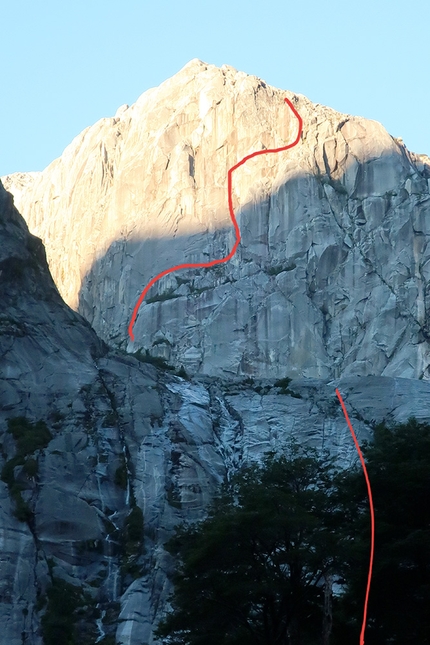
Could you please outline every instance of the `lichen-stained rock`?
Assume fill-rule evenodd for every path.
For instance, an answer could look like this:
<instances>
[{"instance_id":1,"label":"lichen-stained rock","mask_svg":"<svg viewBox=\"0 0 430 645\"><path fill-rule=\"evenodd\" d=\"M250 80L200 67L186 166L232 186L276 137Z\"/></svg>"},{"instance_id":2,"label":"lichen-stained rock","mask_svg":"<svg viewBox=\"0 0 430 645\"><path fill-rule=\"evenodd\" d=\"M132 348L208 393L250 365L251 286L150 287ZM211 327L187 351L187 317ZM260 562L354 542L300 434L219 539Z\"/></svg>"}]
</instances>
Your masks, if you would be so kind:
<instances>
[{"instance_id":1,"label":"lichen-stained rock","mask_svg":"<svg viewBox=\"0 0 430 645\"><path fill-rule=\"evenodd\" d=\"M218 68L194 59L172 78L143 94L132 107L122 106L114 117L102 119L79 135L43 173L12 175L5 180L32 231L44 240L54 280L67 303L82 314L104 340L134 351L141 348L193 373L218 376L293 377L337 378L341 376L384 375L429 378L428 283L429 279L430 159L411 153L377 122L340 113L287 91L281 91L228 66ZM233 174L233 201L243 239L233 260L207 270L184 270L166 276L151 289L141 307L134 330L135 342L129 344L128 325L137 298L150 279L173 265L206 261L227 256L235 240L227 205L227 170L251 152L285 145L295 139L298 123L282 99L286 96L292 100L304 120L302 140L292 150L254 157Z\"/></svg>"}]
</instances>

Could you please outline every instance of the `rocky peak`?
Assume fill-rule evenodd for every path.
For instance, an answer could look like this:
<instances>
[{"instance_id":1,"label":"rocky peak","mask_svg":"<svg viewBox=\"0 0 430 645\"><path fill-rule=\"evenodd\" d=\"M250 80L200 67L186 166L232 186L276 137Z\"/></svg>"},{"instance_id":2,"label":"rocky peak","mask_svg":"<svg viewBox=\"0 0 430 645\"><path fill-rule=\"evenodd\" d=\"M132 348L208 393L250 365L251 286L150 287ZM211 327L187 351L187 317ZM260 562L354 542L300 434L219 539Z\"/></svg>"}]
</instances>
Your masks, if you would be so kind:
<instances>
[{"instance_id":1,"label":"rocky peak","mask_svg":"<svg viewBox=\"0 0 430 645\"><path fill-rule=\"evenodd\" d=\"M329 378L344 375L395 375L428 378L429 354L427 320L428 302L430 177L426 157L410 153L401 142L392 138L378 122L340 113L298 95L268 86L264 81L224 65L221 69L194 58L172 78L143 94L132 106L88 128L71 143L61 157L24 185L23 177L9 176L6 183L31 229L44 241L53 278L66 302L85 317L104 340L121 348L146 351L190 372L227 377L235 376L278 377L285 375ZM235 241L227 206L227 170L252 151L282 146L294 140L298 124L282 99L286 96L293 100L304 121L302 140L293 150L252 159L234 173L233 201L243 238L233 261L208 269L182 271L166 276L152 287L137 316L134 345L128 341L128 324L137 298L150 279L175 264L203 262L226 256Z\"/></svg>"}]
</instances>

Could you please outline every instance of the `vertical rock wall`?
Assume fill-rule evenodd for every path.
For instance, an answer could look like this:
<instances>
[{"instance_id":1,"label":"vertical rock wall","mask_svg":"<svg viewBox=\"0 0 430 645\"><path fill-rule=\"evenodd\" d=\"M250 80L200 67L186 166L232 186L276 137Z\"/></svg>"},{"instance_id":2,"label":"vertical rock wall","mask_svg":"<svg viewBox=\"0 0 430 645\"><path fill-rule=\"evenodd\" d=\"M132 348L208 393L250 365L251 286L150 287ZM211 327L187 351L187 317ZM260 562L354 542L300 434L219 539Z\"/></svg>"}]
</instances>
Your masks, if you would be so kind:
<instances>
[{"instance_id":1,"label":"vertical rock wall","mask_svg":"<svg viewBox=\"0 0 430 645\"><path fill-rule=\"evenodd\" d=\"M187 371L227 378L232 376L281 377L285 375L326 378L353 375L387 375L428 379L428 313L430 182L429 159L409 152L402 143L392 138L379 123L337 112L225 66L220 69L194 59L170 80L142 95L132 107L122 106L114 118L103 119L83 132L43 173L30 179L13 176L5 179L32 231L43 238L54 279L67 304L80 311L104 340L130 350L144 349ZM163 278L150 291L138 314L134 345L129 342L127 328L136 299L152 277L175 264L202 262L226 256L235 241L227 206L227 170L250 152L285 145L295 139L298 125L282 99L286 96L293 100L304 121L302 141L286 153L259 156L238 169L233 176L234 203L243 239L233 261L207 270L181 271Z\"/></svg>"}]
</instances>

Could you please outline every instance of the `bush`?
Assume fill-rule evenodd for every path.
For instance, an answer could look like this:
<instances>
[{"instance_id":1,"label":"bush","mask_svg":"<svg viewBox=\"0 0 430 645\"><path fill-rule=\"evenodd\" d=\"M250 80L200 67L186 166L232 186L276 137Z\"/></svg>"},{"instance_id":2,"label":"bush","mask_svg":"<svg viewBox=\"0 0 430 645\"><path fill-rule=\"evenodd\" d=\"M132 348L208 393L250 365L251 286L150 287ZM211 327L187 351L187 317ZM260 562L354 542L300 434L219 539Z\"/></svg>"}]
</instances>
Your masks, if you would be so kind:
<instances>
[{"instance_id":1,"label":"bush","mask_svg":"<svg viewBox=\"0 0 430 645\"><path fill-rule=\"evenodd\" d=\"M388 644L393 645L430 645L430 498L430 425L412 418L406 423L389 427L383 423L374 426L373 444L363 444L363 452L371 485L375 516L375 555L367 618L366 645ZM356 600L364 596L367 580L369 561L369 508L367 488L361 469L342 472L339 484L342 505L348 509L348 530L353 534L352 551L343 572L346 583L346 591L337 601L339 619L335 623L333 643L342 645L353 641L360 628L362 617L362 604Z\"/></svg>"},{"instance_id":2,"label":"bush","mask_svg":"<svg viewBox=\"0 0 430 645\"><path fill-rule=\"evenodd\" d=\"M25 458L21 456L16 456L6 462L2 469L1 475L1 479L7 484L9 488L13 485L15 481L14 476L14 471L15 467L25 464Z\"/></svg>"},{"instance_id":3,"label":"bush","mask_svg":"<svg viewBox=\"0 0 430 645\"><path fill-rule=\"evenodd\" d=\"M132 542L143 542L144 534L144 522L143 513L141 508L135 505L132 509L126 519L125 522L126 540Z\"/></svg>"},{"instance_id":4,"label":"bush","mask_svg":"<svg viewBox=\"0 0 430 645\"><path fill-rule=\"evenodd\" d=\"M175 369L174 366L168 364L163 358L150 355L148 350L145 350L145 353L142 353L142 349L137 351L132 355L140 361L147 363L152 364L158 368L172 371Z\"/></svg>"},{"instance_id":5,"label":"bush","mask_svg":"<svg viewBox=\"0 0 430 645\"><path fill-rule=\"evenodd\" d=\"M180 297L179 295L175 295L174 293L174 289L170 288L169 290L164 293L156 295L157 296L151 297L146 299L146 303L149 304L157 302L159 302Z\"/></svg>"},{"instance_id":6,"label":"bush","mask_svg":"<svg viewBox=\"0 0 430 645\"><path fill-rule=\"evenodd\" d=\"M23 471L30 477L35 477L38 472L38 464L37 459L29 457L33 453L46 447L52 438L51 432L43 421L32 423L24 417L17 417L8 420L8 432L14 437L17 453L13 458L7 461L3 467L1 474L1 478L8 486L9 492L15 504L15 509L14 514L19 521L27 522L32 519L33 514L27 503L23 499L21 494L22 486L15 483L14 471L17 466L23 466Z\"/></svg>"},{"instance_id":7,"label":"bush","mask_svg":"<svg viewBox=\"0 0 430 645\"><path fill-rule=\"evenodd\" d=\"M25 462L23 466L23 469L26 474L30 477L34 477L37 475L38 471L38 462L36 459L32 458L28 458Z\"/></svg>"},{"instance_id":8,"label":"bush","mask_svg":"<svg viewBox=\"0 0 430 645\"><path fill-rule=\"evenodd\" d=\"M227 480L214 501L205 520L179 527L176 534L166 545L167 550L178 559L172 579L176 590L170 601L172 610L158 626L156 636L166 645L204 645L259 643L316 644L323 633L331 631L326 609L330 611L331 581L342 564L336 531L343 516L336 506L334 478L335 472L332 460L321 461L313 450L301 451L292 445L290 458L267 455L262 466L252 462Z\"/></svg>"},{"instance_id":9,"label":"bush","mask_svg":"<svg viewBox=\"0 0 430 645\"><path fill-rule=\"evenodd\" d=\"M185 369L183 365L182 364L180 368L176 373L176 375L184 379L189 380L190 380L190 378Z\"/></svg>"},{"instance_id":10,"label":"bush","mask_svg":"<svg viewBox=\"0 0 430 645\"><path fill-rule=\"evenodd\" d=\"M19 521L28 523L33 517L33 513L27 503L23 499L20 492L17 492L13 497L15 504L15 508L14 515Z\"/></svg>"},{"instance_id":11,"label":"bush","mask_svg":"<svg viewBox=\"0 0 430 645\"><path fill-rule=\"evenodd\" d=\"M117 468L115 472L114 481L115 484L124 490L128 489L127 488L128 482L128 477L126 464L125 459L123 455L121 455L121 464Z\"/></svg>"},{"instance_id":12,"label":"bush","mask_svg":"<svg viewBox=\"0 0 430 645\"><path fill-rule=\"evenodd\" d=\"M33 424L23 417L18 417L8 420L8 432L12 434L17 444L17 453L20 455L26 455L34 453L36 450L45 448L52 439L52 435L44 421L39 421Z\"/></svg>"},{"instance_id":13,"label":"bush","mask_svg":"<svg viewBox=\"0 0 430 645\"><path fill-rule=\"evenodd\" d=\"M274 386L280 388L280 390L279 394L293 396L291 397L298 398L302 398L300 394L293 391L288 388L289 384L291 383L292 379L288 377L285 377L285 378L275 381Z\"/></svg>"},{"instance_id":14,"label":"bush","mask_svg":"<svg viewBox=\"0 0 430 645\"><path fill-rule=\"evenodd\" d=\"M285 378L275 381L274 386L277 387L284 389L288 388L289 384L291 383L292 379L288 377L285 377Z\"/></svg>"},{"instance_id":15,"label":"bush","mask_svg":"<svg viewBox=\"0 0 430 645\"><path fill-rule=\"evenodd\" d=\"M60 579L54 579L52 585L47 591L47 595L48 605L45 613L41 620L44 645L75 645L75 613L77 609L83 605L82 590L78 587L72 585Z\"/></svg>"}]
</instances>

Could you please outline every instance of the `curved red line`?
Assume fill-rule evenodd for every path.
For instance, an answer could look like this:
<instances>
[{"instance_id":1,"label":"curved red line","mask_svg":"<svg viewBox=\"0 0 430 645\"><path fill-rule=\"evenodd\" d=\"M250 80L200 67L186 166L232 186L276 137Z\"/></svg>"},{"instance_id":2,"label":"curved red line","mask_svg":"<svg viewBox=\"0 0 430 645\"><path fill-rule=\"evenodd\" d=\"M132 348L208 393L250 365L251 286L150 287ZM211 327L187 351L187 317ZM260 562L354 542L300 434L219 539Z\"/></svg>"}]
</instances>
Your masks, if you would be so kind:
<instances>
[{"instance_id":1,"label":"curved red line","mask_svg":"<svg viewBox=\"0 0 430 645\"><path fill-rule=\"evenodd\" d=\"M232 173L248 160L259 155L284 151L296 146L300 139L303 127L303 120L288 97L283 99L290 108L297 119L299 124L298 132L295 140L288 145L278 148L257 151L246 156L228 171L228 204L230 216L236 233L236 241L231 251L226 257L203 263L186 263L169 268L160 273L150 281L142 292L134 308L128 330L131 340L134 341L133 327L140 307L148 291L157 281L175 270L193 268L206 268L229 261L237 251L241 238L240 231L233 208L232 189ZM371 527L371 537L370 560L364 607L363 619L360 637L360 645L364 645L364 634L366 626L367 612L374 557L374 538L375 526L373 498L369 479L364 459L340 392L336 388L336 393L338 397L355 445L363 470L367 486L370 507Z\"/></svg>"},{"instance_id":2,"label":"curved red line","mask_svg":"<svg viewBox=\"0 0 430 645\"><path fill-rule=\"evenodd\" d=\"M360 636L360 645L364 645L364 635L366 626L368 602L372 575L374 552L375 524L373 499L371 487L365 462L356 436L351 423L342 397L338 389L336 389L336 393L340 402L342 409L358 453L366 481L370 508L371 528L371 539L370 556L368 576L365 598L362 626Z\"/></svg>"},{"instance_id":3,"label":"curved red line","mask_svg":"<svg viewBox=\"0 0 430 645\"><path fill-rule=\"evenodd\" d=\"M135 323L138 311L148 291L158 280L172 272L180 269L193 268L206 268L229 261L235 254L239 245L241 238L239 227L234 213L232 197L232 173L249 159L259 155L284 151L294 147L299 141L301 136L303 125L303 120L289 99L285 98L284 100L288 105L297 119L299 123L298 133L294 142L280 148L263 150L257 151L246 156L228 171L228 204L230 216L236 233L236 241L230 253L224 258L218 259L203 263L181 264L167 269L160 273L149 282L142 292L134 308L128 329L129 335L132 341L134 341L133 327Z\"/></svg>"}]
</instances>

